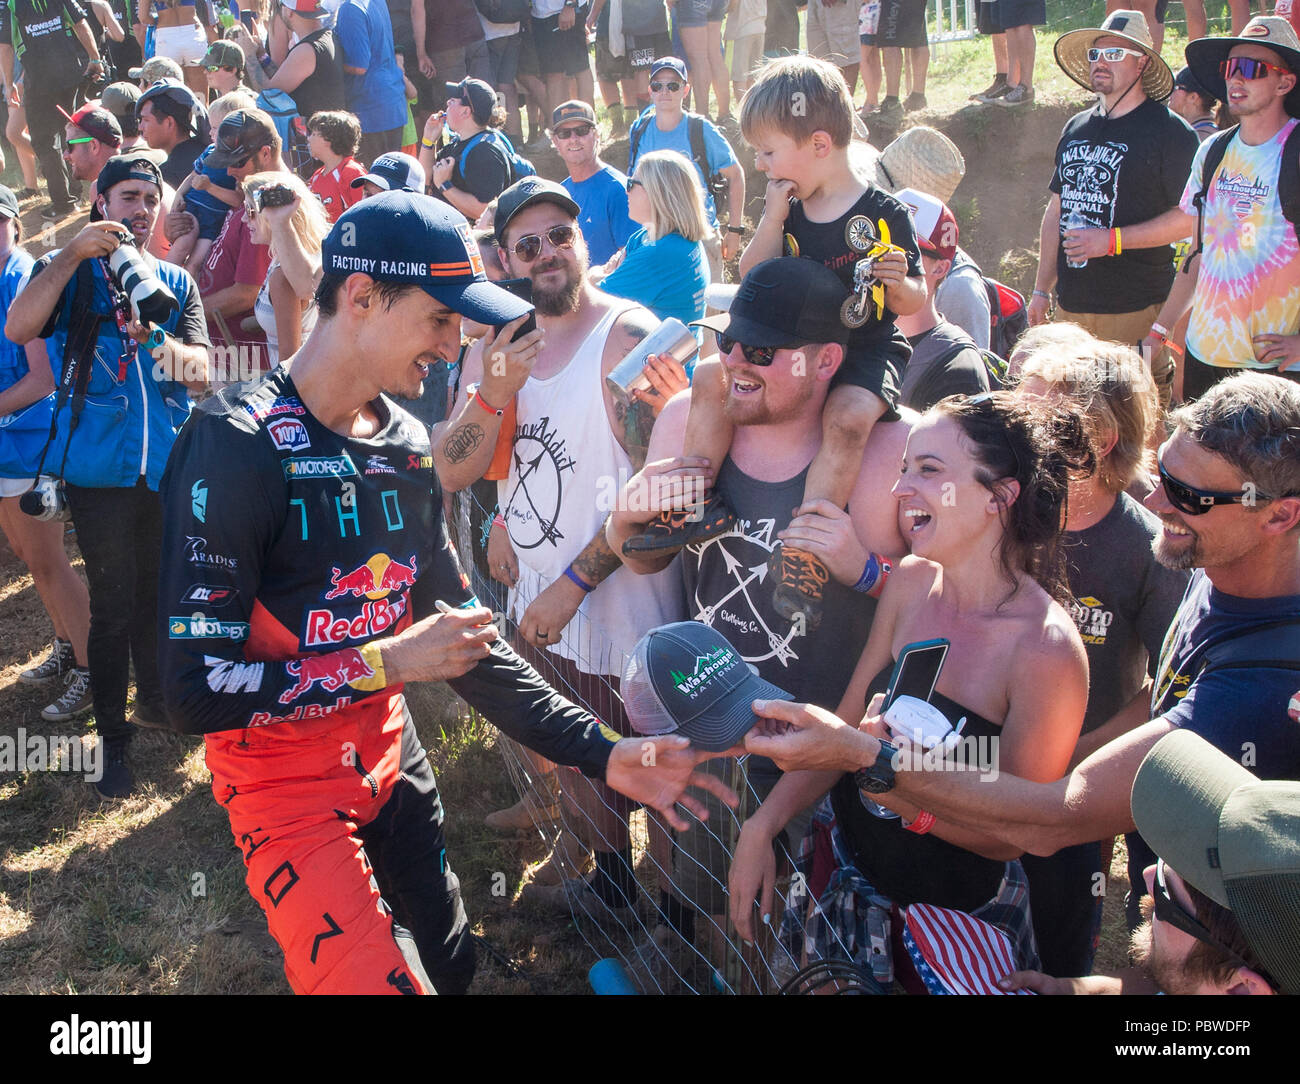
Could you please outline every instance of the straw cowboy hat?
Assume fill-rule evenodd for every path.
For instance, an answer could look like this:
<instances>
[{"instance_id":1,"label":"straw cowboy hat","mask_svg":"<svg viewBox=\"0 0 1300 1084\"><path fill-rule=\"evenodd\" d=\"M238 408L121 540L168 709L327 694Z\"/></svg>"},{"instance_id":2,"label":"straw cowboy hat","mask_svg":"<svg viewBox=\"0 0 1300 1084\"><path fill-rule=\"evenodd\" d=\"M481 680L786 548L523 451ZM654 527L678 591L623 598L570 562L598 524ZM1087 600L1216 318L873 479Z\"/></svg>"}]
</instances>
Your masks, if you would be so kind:
<instances>
[{"instance_id":1,"label":"straw cowboy hat","mask_svg":"<svg viewBox=\"0 0 1300 1084\"><path fill-rule=\"evenodd\" d=\"M1148 98L1161 102L1169 97L1173 88L1173 76L1169 67L1154 48L1145 17L1140 11L1118 10L1108 15L1100 27L1079 29L1062 35L1055 43L1054 52L1059 67L1073 80L1086 89L1092 90L1091 72L1087 54L1099 38L1108 37L1120 38L1143 53L1148 60L1141 77L1142 89Z\"/></svg>"},{"instance_id":2,"label":"straw cowboy hat","mask_svg":"<svg viewBox=\"0 0 1300 1084\"><path fill-rule=\"evenodd\" d=\"M932 128L917 125L904 131L881 152L876 164L877 184L891 192L911 187L948 203L965 173L965 161L959 149L944 133Z\"/></svg>"},{"instance_id":3,"label":"straw cowboy hat","mask_svg":"<svg viewBox=\"0 0 1300 1084\"><path fill-rule=\"evenodd\" d=\"M1203 38L1190 42L1186 48L1187 63L1194 76L1220 101L1226 101L1226 82L1220 70L1221 63L1228 59L1231 49L1238 45L1254 44L1263 45L1276 52L1286 67L1300 76L1300 41L1288 20L1280 17L1255 17L1248 22L1239 37ZM1287 96L1284 103L1286 111L1292 117L1300 117L1300 79Z\"/></svg>"}]
</instances>

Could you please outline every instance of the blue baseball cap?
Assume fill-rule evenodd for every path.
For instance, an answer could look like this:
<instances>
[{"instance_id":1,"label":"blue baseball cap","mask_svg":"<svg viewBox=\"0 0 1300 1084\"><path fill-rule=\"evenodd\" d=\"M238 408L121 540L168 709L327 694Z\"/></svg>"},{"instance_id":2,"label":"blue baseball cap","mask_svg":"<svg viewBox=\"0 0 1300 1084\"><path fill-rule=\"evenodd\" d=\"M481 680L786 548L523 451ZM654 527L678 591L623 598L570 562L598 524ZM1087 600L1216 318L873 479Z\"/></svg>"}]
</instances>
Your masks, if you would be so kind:
<instances>
[{"instance_id":1,"label":"blue baseball cap","mask_svg":"<svg viewBox=\"0 0 1300 1084\"><path fill-rule=\"evenodd\" d=\"M446 306L478 323L499 326L532 312L533 306L487 279L479 249L466 218L448 204L423 194L401 191L384 193L357 203L338 218L322 245L323 272L343 276L361 272L375 280L416 285Z\"/></svg>"},{"instance_id":2,"label":"blue baseball cap","mask_svg":"<svg viewBox=\"0 0 1300 1084\"><path fill-rule=\"evenodd\" d=\"M351 183L351 188L359 188L368 180L383 191L397 191L401 190L424 193L426 185L426 178L424 169L417 159L402 152L388 152L375 159L366 175L354 179Z\"/></svg>"},{"instance_id":3,"label":"blue baseball cap","mask_svg":"<svg viewBox=\"0 0 1300 1084\"><path fill-rule=\"evenodd\" d=\"M732 644L716 630L698 621L672 623L651 630L635 645L619 690L632 728L644 736L673 733L686 736L698 749L719 752L733 747L756 723L751 702L756 699L793 701L792 695L759 677Z\"/></svg>"}]
</instances>

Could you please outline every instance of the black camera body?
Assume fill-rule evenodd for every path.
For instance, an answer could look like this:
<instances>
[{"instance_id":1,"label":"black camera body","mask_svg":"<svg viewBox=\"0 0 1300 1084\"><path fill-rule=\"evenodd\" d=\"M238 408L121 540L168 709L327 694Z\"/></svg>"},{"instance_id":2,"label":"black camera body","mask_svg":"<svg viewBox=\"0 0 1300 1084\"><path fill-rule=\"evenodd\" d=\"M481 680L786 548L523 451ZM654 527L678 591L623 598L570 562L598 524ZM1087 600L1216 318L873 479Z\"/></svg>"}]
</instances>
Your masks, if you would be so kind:
<instances>
[{"instance_id":1,"label":"black camera body","mask_svg":"<svg viewBox=\"0 0 1300 1084\"><path fill-rule=\"evenodd\" d=\"M716 198L724 195L728 192L730 184L729 178L724 174L719 171L710 175L708 181L708 187L710 194Z\"/></svg>"},{"instance_id":2,"label":"black camera body","mask_svg":"<svg viewBox=\"0 0 1300 1084\"><path fill-rule=\"evenodd\" d=\"M69 517L63 479L42 475L36 479L33 488L20 496L19 505L21 512L39 521L61 520L66 521Z\"/></svg>"},{"instance_id":3,"label":"black camera body","mask_svg":"<svg viewBox=\"0 0 1300 1084\"><path fill-rule=\"evenodd\" d=\"M255 192L255 202L259 213L266 208L290 205L296 197L295 191L287 185L273 183L261 186Z\"/></svg>"}]
</instances>

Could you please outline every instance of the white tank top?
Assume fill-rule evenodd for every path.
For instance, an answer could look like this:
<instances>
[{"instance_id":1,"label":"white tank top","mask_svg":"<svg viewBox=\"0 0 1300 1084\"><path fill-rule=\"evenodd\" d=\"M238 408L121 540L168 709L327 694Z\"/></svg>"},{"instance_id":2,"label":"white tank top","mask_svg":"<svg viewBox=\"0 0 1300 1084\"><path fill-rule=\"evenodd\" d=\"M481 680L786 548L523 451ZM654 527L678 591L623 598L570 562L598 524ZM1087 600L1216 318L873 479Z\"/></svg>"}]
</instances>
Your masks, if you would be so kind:
<instances>
[{"instance_id":1,"label":"white tank top","mask_svg":"<svg viewBox=\"0 0 1300 1084\"><path fill-rule=\"evenodd\" d=\"M517 424L509 477L498 483L499 506L519 562L519 581L509 595L509 615L516 623L540 592L560 578L604 523L619 490L635 471L628 456L613 435L604 402L602 362L607 337L621 311L613 309L602 318L562 370L547 379L530 377L517 396ZM679 619L684 609L680 576L675 566L647 577L619 568L586 597L560 642L548 649L572 660L585 673L621 676L626 657L646 630Z\"/></svg>"}]
</instances>

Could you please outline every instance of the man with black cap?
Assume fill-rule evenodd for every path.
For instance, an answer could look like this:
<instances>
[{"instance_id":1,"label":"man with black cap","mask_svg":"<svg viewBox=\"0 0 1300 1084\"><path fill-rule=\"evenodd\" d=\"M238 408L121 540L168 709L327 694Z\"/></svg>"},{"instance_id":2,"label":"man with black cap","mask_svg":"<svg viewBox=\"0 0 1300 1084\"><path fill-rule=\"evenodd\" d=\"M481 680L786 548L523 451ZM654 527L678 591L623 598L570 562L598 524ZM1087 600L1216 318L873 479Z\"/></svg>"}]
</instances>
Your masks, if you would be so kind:
<instances>
[{"instance_id":1,"label":"man with black cap","mask_svg":"<svg viewBox=\"0 0 1300 1084\"><path fill-rule=\"evenodd\" d=\"M1300 993L1300 783L1263 781L1196 734L1178 731L1161 738L1142 761L1132 785L1131 806L1135 825L1160 858L1144 870L1143 924L1132 934L1134 968L1116 975L1053 978L1038 972L1015 972L1000 983L1004 990L1029 989L1045 994L1206 994L1255 995Z\"/></svg>"},{"instance_id":2,"label":"man with black cap","mask_svg":"<svg viewBox=\"0 0 1300 1084\"><path fill-rule=\"evenodd\" d=\"M1190 309L1182 367L1183 398L1196 398L1219 379L1247 368L1300 380L1300 249L1291 205L1300 195L1300 137L1293 137L1300 115L1300 42L1287 19L1259 16L1247 24L1240 37L1198 39L1187 46L1188 68L1212 94L1219 96L1239 125L1204 142L1192 166L1178 207L1126 232L1126 245L1159 245L1171 238L1194 237L1186 274L1180 274L1144 345L1153 352L1183 353L1170 331Z\"/></svg>"},{"instance_id":3,"label":"man with black cap","mask_svg":"<svg viewBox=\"0 0 1300 1084\"><path fill-rule=\"evenodd\" d=\"M442 802L401 691L404 681L445 680L503 730L558 762L575 765L685 826L672 803L701 811L685 787L698 784L723 797L725 789L692 771L700 758L681 738L623 742L590 714L560 697L506 645L468 588L441 518L441 495L425 429L388 396L419 397L429 365L459 353L461 316L499 328L501 341L516 334L532 307L486 280L468 222L453 208L424 196L397 191L363 201L340 216L323 245L324 273L317 295L320 318L292 365L210 399L182 436L163 485L168 517L162 548L165 695L173 727L205 736L215 798L226 808L248 870L247 882L284 951L286 975L297 993L464 993L473 974L473 942L444 843ZM536 349L536 332L500 348L511 355Z\"/></svg>"},{"instance_id":4,"label":"man with black cap","mask_svg":"<svg viewBox=\"0 0 1300 1084\"><path fill-rule=\"evenodd\" d=\"M431 181L433 194L446 200L472 220L476 220L488 204L519 178L514 148L499 128L506 120L504 109L498 105L496 92L481 79L467 78L458 83L445 83L446 113L432 114L426 123L421 142L420 159ZM444 146L445 129L449 129L454 138Z\"/></svg>"},{"instance_id":5,"label":"man with black cap","mask_svg":"<svg viewBox=\"0 0 1300 1084\"><path fill-rule=\"evenodd\" d=\"M197 286L185 271L139 250L135 270L115 274L108 261L129 231L132 245L143 250L159 211L163 183L157 165L148 157L128 155L110 158L100 171L92 221L63 248L42 258L10 309L5 334L16 344L44 337L55 373L73 382L58 417L58 435L48 451L47 465L62 475L89 582L91 620L87 654L97 725L103 746L103 776L94 786L103 798L122 798L134 785L125 757L135 722L164 725L157 657L157 577L162 513L157 490L176 434L191 410L188 392L206 387L208 341ZM129 667L134 666L137 705L131 722L125 718ZM142 268L154 277L137 280Z\"/></svg>"},{"instance_id":6,"label":"man with black cap","mask_svg":"<svg viewBox=\"0 0 1300 1084\"><path fill-rule=\"evenodd\" d=\"M160 80L145 91L135 106L141 134L152 149L163 151L167 156L160 169L164 180L175 190L193 170L194 162L208 146L208 132L206 108L187 86Z\"/></svg>"},{"instance_id":7,"label":"man with black cap","mask_svg":"<svg viewBox=\"0 0 1300 1084\"><path fill-rule=\"evenodd\" d=\"M243 88L246 65L244 54L237 43L227 40L217 40L210 44L201 62L201 68L205 72L208 91L216 97Z\"/></svg>"},{"instance_id":8,"label":"man with black cap","mask_svg":"<svg viewBox=\"0 0 1300 1084\"><path fill-rule=\"evenodd\" d=\"M5 87L14 89L14 61L16 53L22 60L22 92L31 144L47 183L51 202L42 210L42 217L51 221L76 209L76 201L70 190L57 143L63 121L59 111L73 108L75 92L86 76L100 79L106 70L84 10L76 0L55 0L54 4L40 0L12 0L0 6L0 69Z\"/></svg>"},{"instance_id":9,"label":"man with black cap","mask_svg":"<svg viewBox=\"0 0 1300 1084\"><path fill-rule=\"evenodd\" d=\"M1040 324L1048 318L1052 287L1056 286L1058 320L1076 322L1100 338L1135 345L1147 336L1173 282L1173 256L1171 248L1135 250L1128 229L1177 205L1198 140L1187 123L1162 104L1172 89L1172 72L1153 46L1144 15L1123 9L1107 15L1101 27L1072 31L1058 38L1055 49L1058 64L1071 79L1101 96L1096 106L1073 117L1064 128L1058 145L1050 198L1041 224L1039 265L1028 312L1030 324ZM1153 373L1167 403L1170 372Z\"/></svg>"},{"instance_id":10,"label":"man with black cap","mask_svg":"<svg viewBox=\"0 0 1300 1084\"><path fill-rule=\"evenodd\" d=\"M725 410L737 427L727 460L718 464L682 458L689 393L671 399L656 421L646 458L648 466L629 483L609 522L608 541L615 554L656 514L675 485L683 507L712 480L738 518L733 530L680 552L688 616L721 631L762 678L797 698L833 708L842 696L867 639L877 603L867 592L879 586L891 563L906 553L891 494L910 428L906 420L874 426L846 512L825 500L801 504L806 474L823 438L822 413L832 377L842 362L849 331L839 317L848 294L833 271L812 260L782 256L759 264L746 275L727 313L700 322L716 335L729 383ZM806 547L826 563L832 578L824 590L824 619L812 629L801 618L783 618L774 606L775 581L763 573L773 549L781 543ZM681 896L715 917L727 913L724 886L729 858L709 831L695 830L676 837L684 857L674 862L674 885ZM750 759L747 776L762 799L781 775L769 759ZM695 921L692 908L667 900L662 911L689 942ZM673 556L625 555L623 561L632 572L646 573L664 567ZM754 839L763 826L746 829Z\"/></svg>"},{"instance_id":11,"label":"man with black cap","mask_svg":"<svg viewBox=\"0 0 1300 1084\"><path fill-rule=\"evenodd\" d=\"M1176 73L1169 101L1169 108L1187 121L1202 142L1220 130L1214 115L1214 110L1219 101L1203 86L1189 67L1185 66Z\"/></svg>"},{"instance_id":12,"label":"man with black cap","mask_svg":"<svg viewBox=\"0 0 1300 1084\"><path fill-rule=\"evenodd\" d=\"M642 466L636 434L629 435L625 409L608 388L604 377L659 324L646 309L602 292L589 284L587 248L577 225L578 206L559 184L528 176L499 196L493 229L509 276L530 278L544 343L526 365L495 357L494 346L467 357L461 392L434 454L443 485L458 491L487 473L506 408L515 400L515 449L507 477L499 483L500 524L495 533L514 553L493 565L492 576L511 588L508 607L522 641L611 726L626 734L627 723L616 693L624 659L645 628L677 617L677 592L669 574L649 579L627 573L605 539L606 510L595 496ZM595 819L603 839L596 846L596 878L569 888L614 908L636 902L626 821L629 808L612 795L596 795L565 780L565 791Z\"/></svg>"}]
</instances>

